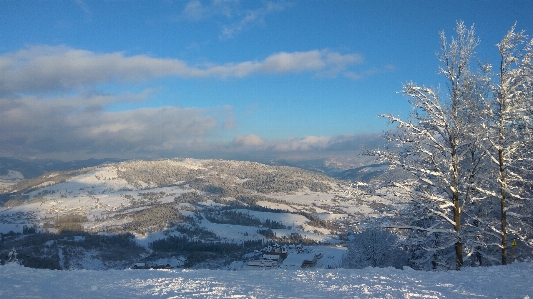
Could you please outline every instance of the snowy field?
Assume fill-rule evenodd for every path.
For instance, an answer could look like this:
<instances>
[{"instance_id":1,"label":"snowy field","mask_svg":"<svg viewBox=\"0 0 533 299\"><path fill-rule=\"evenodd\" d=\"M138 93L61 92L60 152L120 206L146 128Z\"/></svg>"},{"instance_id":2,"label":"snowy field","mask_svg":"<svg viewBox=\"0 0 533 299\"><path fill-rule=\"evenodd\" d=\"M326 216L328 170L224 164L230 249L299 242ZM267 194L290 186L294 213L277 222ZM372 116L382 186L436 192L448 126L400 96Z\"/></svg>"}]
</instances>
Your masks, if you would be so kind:
<instances>
[{"instance_id":1,"label":"snowy field","mask_svg":"<svg viewBox=\"0 0 533 299\"><path fill-rule=\"evenodd\" d=\"M257 270L237 271L215 270L126 270L92 271L86 270L70 271L37 270L10 264L0 267L0 298L533 298L533 263L517 263L512 265L477 268L465 268L460 271L438 272L427 272L408 270L369 268L357 270L338 269L334 270Z\"/></svg>"}]
</instances>

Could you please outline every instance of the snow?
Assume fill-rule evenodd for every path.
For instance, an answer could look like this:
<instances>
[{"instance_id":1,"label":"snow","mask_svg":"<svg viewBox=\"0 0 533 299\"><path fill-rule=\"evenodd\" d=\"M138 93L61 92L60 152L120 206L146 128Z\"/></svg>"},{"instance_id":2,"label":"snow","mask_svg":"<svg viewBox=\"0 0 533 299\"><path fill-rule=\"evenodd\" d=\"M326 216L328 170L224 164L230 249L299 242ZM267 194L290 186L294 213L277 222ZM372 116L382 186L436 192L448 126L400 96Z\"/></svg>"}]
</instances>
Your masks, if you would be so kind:
<instances>
[{"instance_id":1,"label":"snow","mask_svg":"<svg viewBox=\"0 0 533 299\"><path fill-rule=\"evenodd\" d=\"M24 224L2 224L0 227L0 233L5 234L7 234L11 232L18 233L22 233Z\"/></svg>"},{"instance_id":2,"label":"snow","mask_svg":"<svg viewBox=\"0 0 533 299\"><path fill-rule=\"evenodd\" d=\"M23 205L0 208L0 232L7 233L11 231L21 233L23 226L35 226L41 232L47 218L71 214L86 216L88 221L83 224L86 230L93 232L105 231L109 228L119 228L130 221L130 217L118 217L132 212L150 208L152 204L173 204L176 197L184 193L196 191L205 195L203 191L184 186L151 187L130 183L117 174L124 167L137 167L135 161L124 163L103 165L88 169L62 182L54 183L54 178L59 174L51 173L46 175L40 188L29 192L29 198ZM359 222L361 217L384 216L384 209L376 210L375 203L392 204L383 197L371 197L357 192L346 195L347 190L353 191L349 184L342 184L336 185L330 183L332 189L326 192L312 192L307 187L287 194L282 192L267 194L272 201L262 200L256 204L271 209L285 211L285 213L262 212L243 209L239 210L257 218L263 222L267 219L279 222L291 229L275 231L278 236L288 236L292 233L298 233L310 239L321 241L327 241L333 238L330 230L309 225L307 217L296 213L303 212L317 216L322 220L333 221L341 221L345 224ZM260 228L212 224L205 221L201 225L214 233L224 241L240 243L244 240L263 239L256 231ZM205 208L226 207L224 203L217 202L206 196L205 200L194 204L186 203L176 203L175 207L185 216L196 217L195 210ZM166 166L171 165L184 167L193 170L204 169L212 160L177 159L156 162ZM163 233L147 236L137 236L140 244L144 246L158 238L163 237ZM9 183L22 177L19 173L11 172L2 179ZM241 162L227 162L234 167L257 167L270 169L263 165L245 165ZM150 199L142 194L157 193L163 197ZM225 176L224 169L213 169L220 172L220 176ZM54 232L54 228L48 228L48 232ZM228 197L223 200L236 200ZM139 164L153 163L144 161Z\"/></svg>"},{"instance_id":3,"label":"snow","mask_svg":"<svg viewBox=\"0 0 533 299\"><path fill-rule=\"evenodd\" d=\"M24 179L24 176L19 171L9 170L8 169L8 173L0 176L0 191L7 188L12 185L16 184Z\"/></svg>"},{"instance_id":4,"label":"snow","mask_svg":"<svg viewBox=\"0 0 533 299\"><path fill-rule=\"evenodd\" d=\"M148 190L140 190L122 179L118 178L116 166L104 165L71 178L64 182L58 183L47 181L38 185L40 189L28 193L31 200L22 205L9 208L0 208L0 218L10 222L0 224L0 232L5 233L10 231L21 233L24 225L30 226L37 225L43 227L42 221L33 221L24 220L22 216L11 216L20 213L33 213L37 219L43 219L52 215L77 214L86 215L89 221L85 225L86 229L99 229L104 227L124 224L127 220L116 221L111 219L120 208L125 212L136 210L132 205L132 200L144 200L141 194L145 192L164 193L165 196L156 200L157 203L172 203L175 197L187 191L175 186L170 187L152 188ZM20 175L10 172L9 178L17 179ZM46 176L50 178L57 175L52 173ZM55 231L50 227L49 232ZM139 207L136 209L142 209L147 207ZM108 216L111 220L105 221ZM189 166L195 168L195 164ZM127 210L128 206L133 208ZM101 220L96 223L96 219Z\"/></svg>"},{"instance_id":5,"label":"snow","mask_svg":"<svg viewBox=\"0 0 533 299\"><path fill-rule=\"evenodd\" d=\"M440 272L422 272L406 268L402 270L390 268L338 269L347 250L341 246L306 246L303 253L294 253L294 248L277 269L243 270L246 261L235 261L224 268L232 270L182 269L160 270L105 270L111 267L98 259L97 252L85 251L81 257L70 261L71 268L87 270L56 271L25 268L12 264L0 267L0 298L151 298L155 297L174 298L420 298L526 298L533 295L532 263L516 263L512 265L480 268L465 268L460 271ZM0 209L0 217L5 223L0 224L0 232L21 232L24 225L37 224L45 216L76 213L88 216L87 229L124 224L128 219L113 218L114 214L138 211L150 205L132 203L146 200L141 194L148 192L165 194L161 198L153 199L157 203L173 203L175 197L192 189L173 186L142 189L118 177L116 166L102 166L74 177L64 182L30 192L30 198L25 205ZM395 204L387 194L372 196L339 186L327 192L313 192L307 189L288 194L280 193L268 195L281 201L259 201L257 205L287 212L279 213L240 209L234 211L248 214L264 222L268 219L283 223L288 229L273 229L278 237L299 233L304 238L327 243L341 242L327 230L310 226L306 217L296 213L300 211L313 214L324 220L337 220L348 227L363 226L366 217L386 216L391 205ZM199 222L201 227L214 232L224 242L241 243L246 240L265 239L258 232L258 227L211 223L205 218ZM198 203L176 203L182 215L194 217L197 208L206 207L224 207L225 205L209 199ZM135 235L137 243L148 249L150 242L181 233L170 230ZM184 264L180 257L159 258L155 264L176 266ZM201 169L204 162L193 160L170 161L191 169ZM302 262L318 256L316 265L310 268L301 269ZM11 172L2 182L10 185L21 176ZM59 247L57 253L62 266L66 265L63 247ZM249 260L257 257L255 253L242 258Z\"/></svg>"},{"instance_id":6,"label":"snow","mask_svg":"<svg viewBox=\"0 0 533 299\"><path fill-rule=\"evenodd\" d=\"M280 268L285 269L299 270L304 260L313 260L315 256L319 255L316 265L311 267L314 269L332 269L339 268L348 248L341 246L305 246L303 252L299 253L294 249L289 250L289 253L286 259L281 263Z\"/></svg>"},{"instance_id":7,"label":"snow","mask_svg":"<svg viewBox=\"0 0 533 299\"><path fill-rule=\"evenodd\" d=\"M289 203L302 204L310 204L313 202L328 202L332 200L334 196L334 194L323 193L319 192L315 192L309 191L307 188L303 188L308 190L303 191L293 192L293 194L273 194L273 197L278 199L283 200Z\"/></svg>"},{"instance_id":8,"label":"snow","mask_svg":"<svg viewBox=\"0 0 533 299\"><path fill-rule=\"evenodd\" d=\"M24 179L24 177L21 172L12 170L8 170L8 173L4 175L0 176L0 181L9 181L16 182L20 181Z\"/></svg>"},{"instance_id":9,"label":"snow","mask_svg":"<svg viewBox=\"0 0 533 299\"><path fill-rule=\"evenodd\" d=\"M241 209L236 209L236 211L244 214L248 214L254 217L259 219L264 223L268 218L269 220L279 222L286 226L293 226L304 225L308 220L307 218L301 215L285 213L262 212L258 211L252 211Z\"/></svg>"},{"instance_id":10,"label":"snow","mask_svg":"<svg viewBox=\"0 0 533 299\"><path fill-rule=\"evenodd\" d=\"M260 229L256 227L227 224L223 224L213 223L205 219L201 221L200 226L212 232L216 232L217 236L221 238L225 242L241 243L244 241L256 240L265 238L256 232Z\"/></svg>"},{"instance_id":11,"label":"snow","mask_svg":"<svg viewBox=\"0 0 533 299\"><path fill-rule=\"evenodd\" d=\"M149 244L154 241L166 238L168 236L163 232L154 232L152 233L148 233L143 235L135 233L134 235L135 237L135 241L140 245L146 248L149 248ZM175 235L173 234L168 234L171 235Z\"/></svg>"},{"instance_id":12,"label":"snow","mask_svg":"<svg viewBox=\"0 0 533 299\"><path fill-rule=\"evenodd\" d=\"M297 212L297 210L288 205L285 204L275 203L267 201L259 201L256 203L259 207L260 206L273 209L277 209L290 212Z\"/></svg>"},{"instance_id":13,"label":"snow","mask_svg":"<svg viewBox=\"0 0 533 299\"><path fill-rule=\"evenodd\" d=\"M64 271L42 270L26 268L13 264L0 266L0 298L192 298L531 298L533 294L533 263L516 263L511 265L474 268L465 268L460 271L438 272L415 271L408 268L401 270L391 268L339 269L288 270L282 269L236 271L220 270L185 270L181 269L163 270L116 270L100 271L82 270Z\"/></svg>"}]
</instances>

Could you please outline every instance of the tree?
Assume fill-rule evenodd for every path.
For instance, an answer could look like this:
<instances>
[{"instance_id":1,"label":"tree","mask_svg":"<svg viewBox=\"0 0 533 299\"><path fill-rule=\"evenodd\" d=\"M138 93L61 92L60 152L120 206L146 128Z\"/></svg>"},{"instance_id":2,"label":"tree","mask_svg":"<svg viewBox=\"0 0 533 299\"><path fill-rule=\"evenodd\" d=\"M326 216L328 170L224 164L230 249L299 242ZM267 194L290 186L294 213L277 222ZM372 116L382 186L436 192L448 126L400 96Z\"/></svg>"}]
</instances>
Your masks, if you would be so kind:
<instances>
[{"instance_id":1,"label":"tree","mask_svg":"<svg viewBox=\"0 0 533 299\"><path fill-rule=\"evenodd\" d=\"M404 85L403 92L414 109L407 121L391 115L385 115L389 122L397 124L397 128L386 133L385 138L397 148L372 152L382 160L389 162L392 168L400 168L407 172L409 178L391 183L398 196L410 199L412 203L406 211L409 216L403 219L403 224L394 226L411 229L412 233L408 238L413 260L419 263L430 263L434 269L451 264L449 257L454 250L455 268L459 269L465 262L465 258L476 257L470 261L472 265L480 265L501 260L501 264L508 263L507 244L510 237L516 239L522 244L533 247L533 187L533 136L532 132L533 108L533 39L529 39L524 31L516 32L516 23L497 46L500 56L499 68L493 73L491 64L480 65L479 72L472 72L470 65L478 41L474 34L474 28L467 29L462 22L457 22L456 35L449 44L441 31L440 73L446 78L447 92L411 83ZM499 258L495 248L501 252Z\"/></svg>"},{"instance_id":2,"label":"tree","mask_svg":"<svg viewBox=\"0 0 533 299\"><path fill-rule=\"evenodd\" d=\"M14 247L8 254L8 262L12 262L16 263L18 261L17 258L17 253Z\"/></svg>"},{"instance_id":3,"label":"tree","mask_svg":"<svg viewBox=\"0 0 533 299\"><path fill-rule=\"evenodd\" d=\"M516 23L497 46L499 51L501 61L497 75L497 82L491 84L493 98L491 104L492 119L488 138L490 147L487 151L496 168L497 196L500 206L501 264L507 264L507 242L509 230L511 228L514 235L524 239L525 235L518 228L509 227L509 222L508 215L514 218L517 223L525 215L519 211L525 208L526 197L525 188L532 183L528 182L531 168L531 115L533 72L533 39L529 40L524 31L515 32Z\"/></svg>"},{"instance_id":4,"label":"tree","mask_svg":"<svg viewBox=\"0 0 533 299\"><path fill-rule=\"evenodd\" d=\"M407 257L406 253L401 247L401 243L398 235L393 232L388 231L378 226L376 222L361 231L353 235L353 239L349 246L348 252L343 261L343 266L347 268L383 267L391 267L400 268L407 264Z\"/></svg>"},{"instance_id":5,"label":"tree","mask_svg":"<svg viewBox=\"0 0 533 299\"><path fill-rule=\"evenodd\" d=\"M484 151L480 144L478 120L470 115L483 115L483 106L479 91L483 89L482 78L470 72L470 65L475 49L479 42L475 35L474 27L467 29L463 22L458 22L456 28L457 37L448 42L443 31L440 33L441 53L437 56L442 64L438 71L445 77L447 84L447 94L440 90L410 83L404 85L402 93L406 96L413 109L409 119L405 121L393 115L382 115L392 123L397 124L397 128L386 133L385 138L397 148L373 152L379 159L390 163L391 168L399 167L409 174L409 178L401 182L394 182L393 186L402 191L396 194L410 199L413 218L408 225L402 226L417 232L422 232L428 236L432 235L440 241L433 248L425 247L429 255L434 255L439 251L444 251L453 246L455 263L454 267L459 270L464 262L463 258L464 244L463 240L462 213L466 204L470 203L472 186L476 182L480 161Z\"/></svg>"}]
</instances>

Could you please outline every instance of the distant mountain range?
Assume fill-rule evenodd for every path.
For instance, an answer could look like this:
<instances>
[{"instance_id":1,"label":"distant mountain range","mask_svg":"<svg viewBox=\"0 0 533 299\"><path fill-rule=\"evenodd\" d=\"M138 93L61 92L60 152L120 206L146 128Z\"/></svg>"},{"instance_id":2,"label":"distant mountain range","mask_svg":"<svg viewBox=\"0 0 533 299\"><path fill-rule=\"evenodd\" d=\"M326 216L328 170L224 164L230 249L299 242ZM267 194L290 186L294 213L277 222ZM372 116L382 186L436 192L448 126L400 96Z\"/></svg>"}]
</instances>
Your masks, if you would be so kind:
<instances>
[{"instance_id":1,"label":"distant mountain range","mask_svg":"<svg viewBox=\"0 0 533 299\"><path fill-rule=\"evenodd\" d=\"M279 165L296 167L324 174L336 179L352 181L358 181L367 182L383 174L387 167L385 164L381 164L373 163L355 167L352 163L348 164L336 163L332 158L321 158L323 159L305 160L289 160L281 159L272 161L272 165Z\"/></svg>"},{"instance_id":2,"label":"distant mountain range","mask_svg":"<svg viewBox=\"0 0 533 299\"><path fill-rule=\"evenodd\" d=\"M382 174L385 168L384 164L377 164L366 158L339 159L333 158L321 158L307 159L284 157L282 158L273 158L268 161L259 160L254 162L264 163L268 165L277 166L287 166L296 167L324 174L334 178L343 180L368 181ZM34 178L49 172L74 170L89 167L96 166L107 163L117 163L125 160L117 159L93 159L70 161L64 161L48 159L42 159L24 160L4 157L0 157L0 177L7 175L9 170L20 172L25 179L29 179Z\"/></svg>"},{"instance_id":3,"label":"distant mountain range","mask_svg":"<svg viewBox=\"0 0 533 299\"><path fill-rule=\"evenodd\" d=\"M23 160L4 157L0 157L0 177L7 174L9 170L20 172L26 179L33 178L49 172L58 171L65 171L100 165L100 164L118 162L123 161L118 159L91 159L74 161L46 160L34 159L36 160Z\"/></svg>"}]
</instances>

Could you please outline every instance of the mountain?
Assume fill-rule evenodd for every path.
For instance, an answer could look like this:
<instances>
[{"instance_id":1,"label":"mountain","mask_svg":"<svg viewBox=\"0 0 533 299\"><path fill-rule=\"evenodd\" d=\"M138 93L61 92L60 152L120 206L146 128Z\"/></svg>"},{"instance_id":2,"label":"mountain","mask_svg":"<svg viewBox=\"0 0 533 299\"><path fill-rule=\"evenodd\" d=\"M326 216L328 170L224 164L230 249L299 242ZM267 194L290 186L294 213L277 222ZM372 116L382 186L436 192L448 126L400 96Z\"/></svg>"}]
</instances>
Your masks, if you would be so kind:
<instances>
[{"instance_id":1,"label":"mountain","mask_svg":"<svg viewBox=\"0 0 533 299\"><path fill-rule=\"evenodd\" d=\"M295 167L323 174L339 180L368 182L383 176L388 165L375 163L371 157L357 156L351 158L336 158L332 157L326 158L309 159L281 158L274 159L269 163L272 165L286 166Z\"/></svg>"},{"instance_id":2,"label":"mountain","mask_svg":"<svg viewBox=\"0 0 533 299\"><path fill-rule=\"evenodd\" d=\"M34 178L49 172L58 171L63 171L79 169L81 168L94 166L106 163L119 162L119 159L92 159L72 161L65 161L46 159L48 160L41 160L37 159L33 160L23 160L5 157L0 157L0 178L8 175L9 171L18 172L26 179Z\"/></svg>"},{"instance_id":3,"label":"mountain","mask_svg":"<svg viewBox=\"0 0 533 299\"><path fill-rule=\"evenodd\" d=\"M258 249L267 241L287 243L338 243L347 230L355 230L360 223L369 217L384 217L393 212L394 204L385 196L369 196L347 181L335 179L323 174L287 166L272 166L253 162L217 160L168 159L151 161L127 161L64 171L52 172L5 187L3 193L4 206L0 211L0 231L3 235L0 253L5 257L11 247L17 247L29 266L63 269L89 268L94 269L122 268L137 260L150 261L178 256L184 257L190 267L206 261L237 258L248 250Z\"/></svg>"}]
</instances>

